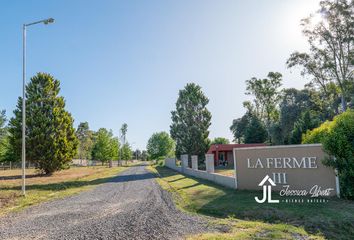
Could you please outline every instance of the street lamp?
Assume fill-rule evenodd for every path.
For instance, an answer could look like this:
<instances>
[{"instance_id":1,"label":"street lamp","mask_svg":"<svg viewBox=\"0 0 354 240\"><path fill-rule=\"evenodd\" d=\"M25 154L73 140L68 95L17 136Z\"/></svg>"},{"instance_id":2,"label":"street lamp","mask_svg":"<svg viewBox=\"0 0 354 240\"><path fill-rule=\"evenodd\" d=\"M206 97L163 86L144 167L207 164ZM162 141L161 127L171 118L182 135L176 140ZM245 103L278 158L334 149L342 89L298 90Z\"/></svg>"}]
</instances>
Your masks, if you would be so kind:
<instances>
[{"instance_id":1,"label":"street lamp","mask_svg":"<svg viewBox=\"0 0 354 240\"><path fill-rule=\"evenodd\" d=\"M22 193L25 197L25 171L26 155L25 142L25 138L26 122L25 124L26 116L26 98L25 94L26 74L26 31L27 27L33 25L41 23L47 24L46 25L54 22L54 18L49 18L42 20L38 21L27 24L23 24L23 88L22 95L23 93L22 104Z\"/></svg>"}]
</instances>

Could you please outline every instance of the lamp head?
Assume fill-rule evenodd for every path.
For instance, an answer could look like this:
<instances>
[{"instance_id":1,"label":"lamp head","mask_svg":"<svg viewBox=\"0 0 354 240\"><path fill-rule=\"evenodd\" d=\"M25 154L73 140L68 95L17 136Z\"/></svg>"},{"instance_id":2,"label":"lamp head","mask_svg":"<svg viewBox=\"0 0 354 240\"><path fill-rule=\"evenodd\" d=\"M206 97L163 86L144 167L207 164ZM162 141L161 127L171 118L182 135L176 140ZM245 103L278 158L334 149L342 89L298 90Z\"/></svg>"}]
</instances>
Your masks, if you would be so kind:
<instances>
[{"instance_id":1,"label":"lamp head","mask_svg":"<svg viewBox=\"0 0 354 240\"><path fill-rule=\"evenodd\" d=\"M52 18L51 18L44 20L43 23L46 24L46 25L54 22L54 19Z\"/></svg>"}]
</instances>

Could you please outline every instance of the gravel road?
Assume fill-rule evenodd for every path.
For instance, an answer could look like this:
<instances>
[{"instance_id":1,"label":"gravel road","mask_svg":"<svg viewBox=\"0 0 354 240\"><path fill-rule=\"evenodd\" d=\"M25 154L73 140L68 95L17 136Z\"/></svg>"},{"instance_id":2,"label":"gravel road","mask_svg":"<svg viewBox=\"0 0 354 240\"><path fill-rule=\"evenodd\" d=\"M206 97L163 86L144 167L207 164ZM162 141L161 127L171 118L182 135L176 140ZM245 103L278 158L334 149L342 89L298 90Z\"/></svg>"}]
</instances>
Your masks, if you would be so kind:
<instances>
[{"instance_id":1,"label":"gravel road","mask_svg":"<svg viewBox=\"0 0 354 240\"><path fill-rule=\"evenodd\" d=\"M204 218L184 213L176 209L169 193L161 189L151 173L146 170L144 166L134 166L121 173L111 181L100 185L93 189L67 198L52 201L28 208L18 213L13 213L0 218L0 239L118 239L182 239L187 235L204 232L215 231L215 227L211 226Z\"/></svg>"}]
</instances>

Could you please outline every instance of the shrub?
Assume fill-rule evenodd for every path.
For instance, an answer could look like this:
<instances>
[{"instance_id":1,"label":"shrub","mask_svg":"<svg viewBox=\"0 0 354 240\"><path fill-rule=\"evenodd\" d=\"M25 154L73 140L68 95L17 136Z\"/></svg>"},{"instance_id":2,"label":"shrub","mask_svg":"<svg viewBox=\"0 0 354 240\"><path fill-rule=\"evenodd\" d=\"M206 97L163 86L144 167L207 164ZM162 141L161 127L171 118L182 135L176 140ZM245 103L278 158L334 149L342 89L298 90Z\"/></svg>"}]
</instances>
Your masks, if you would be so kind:
<instances>
[{"instance_id":1,"label":"shrub","mask_svg":"<svg viewBox=\"0 0 354 240\"><path fill-rule=\"evenodd\" d=\"M333 122L330 127L328 133L324 139L323 144L324 148L330 155L335 156L335 159L329 159L324 163L337 169L340 181L341 195L345 198L354 199L354 112L353 110L347 111L335 117Z\"/></svg>"},{"instance_id":2,"label":"shrub","mask_svg":"<svg viewBox=\"0 0 354 240\"><path fill-rule=\"evenodd\" d=\"M341 196L348 199L354 199L354 110L349 110L333 118L333 121L324 123L319 127L312 130L303 135L303 139L302 143L322 143L324 149L330 156L334 156L336 158L329 158L324 160L324 164L332 167L338 170L338 174L340 181Z\"/></svg>"},{"instance_id":3,"label":"shrub","mask_svg":"<svg viewBox=\"0 0 354 240\"><path fill-rule=\"evenodd\" d=\"M312 130L307 130L305 134L302 135L302 144L319 143L323 143L324 138L326 137L331 126L332 122L328 121L326 121L318 127Z\"/></svg>"}]
</instances>

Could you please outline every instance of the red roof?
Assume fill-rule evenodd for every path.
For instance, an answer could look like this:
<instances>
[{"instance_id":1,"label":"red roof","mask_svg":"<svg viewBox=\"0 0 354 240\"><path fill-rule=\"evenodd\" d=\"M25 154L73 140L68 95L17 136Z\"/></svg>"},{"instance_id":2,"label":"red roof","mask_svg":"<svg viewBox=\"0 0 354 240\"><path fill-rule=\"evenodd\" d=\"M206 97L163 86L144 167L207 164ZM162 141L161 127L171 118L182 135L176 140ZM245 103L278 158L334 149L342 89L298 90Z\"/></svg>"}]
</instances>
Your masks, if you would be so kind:
<instances>
[{"instance_id":1,"label":"red roof","mask_svg":"<svg viewBox=\"0 0 354 240\"><path fill-rule=\"evenodd\" d=\"M263 146L267 146L267 144L259 143L255 144L215 144L211 145L207 153L210 154L213 152L217 151L215 150L222 151L233 151L234 148L239 148L252 147Z\"/></svg>"}]
</instances>

